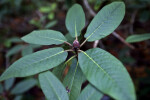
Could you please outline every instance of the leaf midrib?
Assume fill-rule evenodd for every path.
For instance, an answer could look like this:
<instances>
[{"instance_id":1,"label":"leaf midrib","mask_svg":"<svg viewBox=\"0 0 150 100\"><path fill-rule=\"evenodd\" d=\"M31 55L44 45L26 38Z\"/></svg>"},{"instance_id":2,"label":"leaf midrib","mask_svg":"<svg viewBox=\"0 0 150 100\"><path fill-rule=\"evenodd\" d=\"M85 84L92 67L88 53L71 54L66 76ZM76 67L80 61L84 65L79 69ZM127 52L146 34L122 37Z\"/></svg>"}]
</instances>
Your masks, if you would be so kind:
<instances>
[{"instance_id":1,"label":"leaf midrib","mask_svg":"<svg viewBox=\"0 0 150 100\"><path fill-rule=\"evenodd\" d=\"M102 26L102 24L106 23L104 22L110 18L108 17L110 16L114 13L113 12L117 10L120 6L119 4L118 7L117 5L113 11L109 13L109 16L106 17L108 18L105 18L97 28L87 37L87 41L98 29Z\"/></svg>"},{"instance_id":2,"label":"leaf midrib","mask_svg":"<svg viewBox=\"0 0 150 100\"><path fill-rule=\"evenodd\" d=\"M97 67L101 69L104 73L105 74L109 77L107 78L111 78L109 79L113 81L113 83L115 83L116 88L117 86L118 85L119 89L124 93L126 94L127 93L123 91L122 88L119 87L119 86L116 81L112 78L110 76L107 72L94 61L93 58L90 57L86 52L82 51L80 51L84 53L83 54L87 56L94 64L96 64Z\"/></svg>"},{"instance_id":3,"label":"leaf midrib","mask_svg":"<svg viewBox=\"0 0 150 100\"><path fill-rule=\"evenodd\" d=\"M30 66L37 63L50 58L54 56L58 55L66 51L61 51L51 56L45 58L38 61L36 61L30 64L28 64L24 67Z\"/></svg>"},{"instance_id":4,"label":"leaf midrib","mask_svg":"<svg viewBox=\"0 0 150 100\"><path fill-rule=\"evenodd\" d=\"M78 65L78 61L76 65L76 66L73 77L72 82L71 80L70 90L72 89L73 83L76 73ZM70 91L69 94L68 94L70 97Z\"/></svg>"},{"instance_id":5,"label":"leaf midrib","mask_svg":"<svg viewBox=\"0 0 150 100\"><path fill-rule=\"evenodd\" d=\"M55 38L46 37L37 35L38 37L50 39L58 41L65 42L65 40L63 40Z\"/></svg>"}]
</instances>

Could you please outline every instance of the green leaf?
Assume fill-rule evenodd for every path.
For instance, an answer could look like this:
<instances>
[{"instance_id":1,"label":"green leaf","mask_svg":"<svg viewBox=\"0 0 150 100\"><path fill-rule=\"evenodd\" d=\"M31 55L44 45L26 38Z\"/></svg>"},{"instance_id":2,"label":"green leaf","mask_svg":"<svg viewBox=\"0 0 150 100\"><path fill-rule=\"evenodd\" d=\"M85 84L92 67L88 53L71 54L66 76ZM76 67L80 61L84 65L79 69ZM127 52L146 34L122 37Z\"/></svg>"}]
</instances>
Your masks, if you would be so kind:
<instances>
[{"instance_id":1,"label":"green leaf","mask_svg":"<svg viewBox=\"0 0 150 100\"><path fill-rule=\"evenodd\" d=\"M16 100L22 100L23 96L22 95L18 95L13 99Z\"/></svg>"},{"instance_id":2,"label":"green leaf","mask_svg":"<svg viewBox=\"0 0 150 100\"><path fill-rule=\"evenodd\" d=\"M65 71L66 65L64 63L63 61L63 63L54 68L52 72L61 82L63 79L64 69Z\"/></svg>"},{"instance_id":3,"label":"green leaf","mask_svg":"<svg viewBox=\"0 0 150 100\"><path fill-rule=\"evenodd\" d=\"M74 58L72 61L72 63L69 69L69 71L66 76L63 82L64 85L68 90L69 99L72 100L76 100L79 95L81 90L81 86L83 81L83 75L81 70L76 59Z\"/></svg>"},{"instance_id":4,"label":"green leaf","mask_svg":"<svg viewBox=\"0 0 150 100\"><path fill-rule=\"evenodd\" d=\"M3 87L1 83L0 84L0 94L4 93L3 92Z\"/></svg>"},{"instance_id":5,"label":"green leaf","mask_svg":"<svg viewBox=\"0 0 150 100\"><path fill-rule=\"evenodd\" d=\"M56 76L55 76L49 71L39 74L39 79L42 90L48 100L69 100L68 97L67 92L64 87L62 83L58 80Z\"/></svg>"},{"instance_id":6,"label":"green leaf","mask_svg":"<svg viewBox=\"0 0 150 100\"><path fill-rule=\"evenodd\" d=\"M33 75L43 71L45 71L52 68L57 66L61 63L64 62L67 56L67 52L65 52L62 48L56 47L58 48L52 48L40 51L34 53L23 57L10 66L1 76L0 79L0 81L10 78L15 77L23 77Z\"/></svg>"},{"instance_id":7,"label":"green leaf","mask_svg":"<svg viewBox=\"0 0 150 100\"><path fill-rule=\"evenodd\" d=\"M4 84L5 90L9 90L13 85L15 81L15 78L11 78L7 80L4 82Z\"/></svg>"},{"instance_id":8,"label":"green leaf","mask_svg":"<svg viewBox=\"0 0 150 100\"><path fill-rule=\"evenodd\" d=\"M102 93L95 88L95 87L90 84L86 86L82 91L80 95L77 100L101 100L102 96L103 98L103 93Z\"/></svg>"},{"instance_id":9,"label":"green leaf","mask_svg":"<svg viewBox=\"0 0 150 100\"><path fill-rule=\"evenodd\" d=\"M123 2L114 2L102 8L94 18L88 27L86 33L84 37L88 40L86 41L93 41L101 39L105 37L114 31L119 25L123 19L125 12L125 6Z\"/></svg>"},{"instance_id":10,"label":"green leaf","mask_svg":"<svg viewBox=\"0 0 150 100\"><path fill-rule=\"evenodd\" d=\"M81 31L85 25L85 16L84 12L82 8L79 4L74 4L69 10L66 17L66 26L68 30L72 37L76 37L79 36Z\"/></svg>"},{"instance_id":11,"label":"green leaf","mask_svg":"<svg viewBox=\"0 0 150 100\"><path fill-rule=\"evenodd\" d=\"M23 49L21 53L22 53L22 56L25 56L30 54L33 53L33 49L31 45L30 45L28 46L27 46Z\"/></svg>"},{"instance_id":12,"label":"green leaf","mask_svg":"<svg viewBox=\"0 0 150 100\"><path fill-rule=\"evenodd\" d=\"M22 36L22 40L23 40L28 43L34 44L45 45L60 44L65 43L63 42L67 41L65 37L64 38L63 34L57 31L49 30L37 30L39 31L34 31L27 35L23 37Z\"/></svg>"},{"instance_id":13,"label":"green leaf","mask_svg":"<svg viewBox=\"0 0 150 100\"><path fill-rule=\"evenodd\" d=\"M136 99L135 94L135 92L133 84L131 79L127 71L120 61L118 60L113 56L107 52L99 48L93 48L95 49L91 49L85 52L81 51L83 52L79 53L79 64L88 81L98 89L103 92L103 93L108 95L114 98L114 99L121 100L134 100Z\"/></svg>"},{"instance_id":14,"label":"green leaf","mask_svg":"<svg viewBox=\"0 0 150 100\"><path fill-rule=\"evenodd\" d=\"M138 42L150 39L150 33L146 33L144 34L137 34L129 36L126 40L126 42L131 43Z\"/></svg>"},{"instance_id":15,"label":"green leaf","mask_svg":"<svg viewBox=\"0 0 150 100\"><path fill-rule=\"evenodd\" d=\"M33 78L29 79L27 79L22 81L17 84L16 85L11 91L11 94L21 94L29 90L37 84L37 80Z\"/></svg>"},{"instance_id":16,"label":"green leaf","mask_svg":"<svg viewBox=\"0 0 150 100\"><path fill-rule=\"evenodd\" d=\"M8 51L6 55L6 57L9 57L21 51L25 46L23 45L17 45L15 46Z\"/></svg>"}]
</instances>

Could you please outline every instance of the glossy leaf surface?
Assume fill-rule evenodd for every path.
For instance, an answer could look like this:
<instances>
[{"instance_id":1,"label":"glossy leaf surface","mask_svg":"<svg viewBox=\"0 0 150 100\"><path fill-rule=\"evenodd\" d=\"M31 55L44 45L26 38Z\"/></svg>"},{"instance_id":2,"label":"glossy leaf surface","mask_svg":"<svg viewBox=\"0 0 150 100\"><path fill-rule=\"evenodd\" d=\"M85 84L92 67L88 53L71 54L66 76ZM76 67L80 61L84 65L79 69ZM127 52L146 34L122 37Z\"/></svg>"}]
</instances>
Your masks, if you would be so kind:
<instances>
[{"instance_id":1,"label":"glossy leaf surface","mask_svg":"<svg viewBox=\"0 0 150 100\"><path fill-rule=\"evenodd\" d=\"M56 76L55 76L49 71L39 74L39 79L42 90L44 93L47 99L48 100L69 100L66 89L64 87L62 83L58 80Z\"/></svg>"},{"instance_id":2,"label":"glossy leaf surface","mask_svg":"<svg viewBox=\"0 0 150 100\"><path fill-rule=\"evenodd\" d=\"M88 39L87 41L93 41L98 40L105 37L111 33L118 27L122 20L124 16L125 12L125 6L123 2L114 2L102 8L94 18L91 22L87 29L86 33L84 37Z\"/></svg>"},{"instance_id":3,"label":"glossy leaf surface","mask_svg":"<svg viewBox=\"0 0 150 100\"><path fill-rule=\"evenodd\" d=\"M66 17L66 26L69 32L72 37L76 37L79 36L81 31L85 25L85 16L84 12L82 8L79 4L74 4L69 10Z\"/></svg>"},{"instance_id":4,"label":"glossy leaf surface","mask_svg":"<svg viewBox=\"0 0 150 100\"><path fill-rule=\"evenodd\" d=\"M64 38L63 34L57 31L51 30L37 30L39 31L34 31L23 37L22 36L22 40L23 40L28 43L34 44L45 45L60 44L65 43L63 42L67 41L65 37Z\"/></svg>"},{"instance_id":5,"label":"glossy leaf surface","mask_svg":"<svg viewBox=\"0 0 150 100\"><path fill-rule=\"evenodd\" d=\"M88 81L98 89L104 93L107 94L115 99L120 100L134 100L136 99L135 94L135 92L133 84L131 79L127 71L120 61L118 60L113 56L107 52L99 48L93 48L95 49L91 49L85 52L82 51L79 55L79 64Z\"/></svg>"},{"instance_id":6,"label":"glossy leaf surface","mask_svg":"<svg viewBox=\"0 0 150 100\"><path fill-rule=\"evenodd\" d=\"M23 77L33 75L43 71L45 71L52 68L57 66L64 61L65 61L65 60L67 56L67 52L65 52L62 48L56 47L58 48L52 48L36 52L30 55L28 55L24 57L23 57L14 63L1 75L0 80L1 81L9 78L16 77Z\"/></svg>"}]
</instances>

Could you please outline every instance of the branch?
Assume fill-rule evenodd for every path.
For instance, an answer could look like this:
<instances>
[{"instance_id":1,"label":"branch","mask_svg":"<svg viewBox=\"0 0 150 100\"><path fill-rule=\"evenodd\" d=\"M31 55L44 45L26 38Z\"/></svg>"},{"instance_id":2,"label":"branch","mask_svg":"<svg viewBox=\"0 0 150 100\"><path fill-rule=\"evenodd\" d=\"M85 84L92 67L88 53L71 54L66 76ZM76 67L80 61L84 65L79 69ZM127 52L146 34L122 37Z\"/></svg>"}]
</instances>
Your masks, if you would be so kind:
<instances>
[{"instance_id":1,"label":"branch","mask_svg":"<svg viewBox=\"0 0 150 100\"><path fill-rule=\"evenodd\" d=\"M114 32L111 34L120 40L120 41L132 49L134 49L134 46L133 46L125 41L120 35L115 32ZM90 15L91 15L93 18L96 14L89 5L87 0L83 0L85 6L87 10L89 10ZM94 43L93 47L96 48L94 47L98 47L96 46L100 43L99 42L103 43L99 40L96 40ZM134 16L133 20L135 18Z\"/></svg>"}]
</instances>

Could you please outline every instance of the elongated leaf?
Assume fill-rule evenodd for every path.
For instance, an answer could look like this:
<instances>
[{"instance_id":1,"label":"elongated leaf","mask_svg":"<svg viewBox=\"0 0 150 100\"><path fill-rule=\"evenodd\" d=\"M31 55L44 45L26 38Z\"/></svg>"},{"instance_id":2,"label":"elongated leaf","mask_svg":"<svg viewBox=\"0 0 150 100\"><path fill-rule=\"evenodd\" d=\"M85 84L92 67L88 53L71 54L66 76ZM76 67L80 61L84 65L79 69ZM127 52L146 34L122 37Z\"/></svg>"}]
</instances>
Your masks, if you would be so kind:
<instances>
[{"instance_id":1,"label":"elongated leaf","mask_svg":"<svg viewBox=\"0 0 150 100\"><path fill-rule=\"evenodd\" d=\"M88 27L86 33L84 37L88 39L87 41L93 41L98 40L105 37L111 33L118 27L122 20L124 16L125 12L125 6L123 2L114 2L102 8L94 18Z\"/></svg>"},{"instance_id":2,"label":"elongated leaf","mask_svg":"<svg viewBox=\"0 0 150 100\"><path fill-rule=\"evenodd\" d=\"M67 52L65 52L62 48L56 47L58 48L52 48L40 51L37 52L30 55L26 55L28 56L23 57L10 66L1 76L0 79L0 81L10 78L15 77L23 77L33 75L38 73L52 68L57 66L64 61L65 61L65 60L67 56Z\"/></svg>"},{"instance_id":3,"label":"elongated leaf","mask_svg":"<svg viewBox=\"0 0 150 100\"><path fill-rule=\"evenodd\" d=\"M23 45L17 45L15 46L8 51L6 55L6 57L9 57L13 55L18 53L20 51L26 46Z\"/></svg>"},{"instance_id":4,"label":"elongated leaf","mask_svg":"<svg viewBox=\"0 0 150 100\"><path fill-rule=\"evenodd\" d=\"M126 42L132 43L137 42L138 42L150 39L150 33L147 33L143 34L138 34L137 36L137 34L129 36L126 40Z\"/></svg>"},{"instance_id":5,"label":"elongated leaf","mask_svg":"<svg viewBox=\"0 0 150 100\"><path fill-rule=\"evenodd\" d=\"M49 71L39 74L39 79L42 90L43 91L45 95L48 100L69 100L68 97L67 92L64 87L62 83L55 77L57 76L55 76Z\"/></svg>"},{"instance_id":6,"label":"elongated leaf","mask_svg":"<svg viewBox=\"0 0 150 100\"><path fill-rule=\"evenodd\" d=\"M0 84L0 94L4 93L3 92L3 87L1 83Z\"/></svg>"},{"instance_id":7,"label":"elongated leaf","mask_svg":"<svg viewBox=\"0 0 150 100\"><path fill-rule=\"evenodd\" d=\"M66 21L66 26L69 32L72 37L76 37L79 36L82 29L85 25L85 16L84 12L82 8L79 4L74 4L69 10L67 14Z\"/></svg>"},{"instance_id":8,"label":"elongated leaf","mask_svg":"<svg viewBox=\"0 0 150 100\"><path fill-rule=\"evenodd\" d=\"M17 84L16 85L11 91L11 94L19 94L23 93L27 91L33 87L37 84L37 80L33 78L29 79L27 79L22 81Z\"/></svg>"},{"instance_id":9,"label":"elongated leaf","mask_svg":"<svg viewBox=\"0 0 150 100\"><path fill-rule=\"evenodd\" d=\"M22 36L22 40L23 40L28 43L34 44L45 45L60 44L65 43L63 42L67 41L65 37L64 38L63 34L57 31L49 30L37 30L39 31L34 31L27 35L23 37Z\"/></svg>"},{"instance_id":10,"label":"elongated leaf","mask_svg":"<svg viewBox=\"0 0 150 100\"><path fill-rule=\"evenodd\" d=\"M4 84L5 90L9 90L13 85L15 81L15 78L11 78L7 80L4 82Z\"/></svg>"},{"instance_id":11,"label":"elongated leaf","mask_svg":"<svg viewBox=\"0 0 150 100\"><path fill-rule=\"evenodd\" d=\"M13 99L16 100L22 100L23 96L22 95L18 95Z\"/></svg>"},{"instance_id":12,"label":"elongated leaf","mask_svg":"<svg viewBox=\"0 0 150 100\"><path fill-rule=\"evenodd\" d=\"M68 93L70 100L76 100L79 95L81 90L81 86L83 81L83 75L81 70L76 59L74 58L72 61L72 63L70 67L69 71L66 76L63 82L64 85L68 91Z\"/></svg>"},{"instance_id":13,"label":"elongated leaf","mask_svg":"<svg viewBox=\"0 0 150 100\"><path fill-rule=\"evenodd\" d=\"M107 94L115 99L120 100L134 100L136 99L135 94L134 87L131 79L128 73L125 68L119 60L118 60L113 56L107 52L99 48L93 48L95 49L91 49L85 52L82 51L79 55L79 64L88 81L98 89L104 93Z\"/></svg>"},{"instance_id":14,"label":"elongated leaf","mask_svg":"<svg viewBox=\"0 0 150 100\"><path fill-rule=\"evenodd\" d=\"M84 88L84 91L83 89L80 95L77 100L101 100L102 96L103 98L103 93L102 93L95 88L95 87L90 84L88 85Z\"/></svg>"},{"instance_id":15,"label":"elongated leaf","mask_svg":"<svg viewBox=\"0 0 150 100\"><path fill-rule=\"evenodd\" d=\"M66 67L66 65L64 63L63 61L63 63L54 68L52 72L61 82L63 79L63 74Z\"/></svg>"},{"instance_id":16,"label":"elongated leaf","mask_svg":"<svg viewBox=\"0 0 150 100\"><path fill-rule=\"evenodd\" d=\"M29 46L27 46L23 49L21 53L22 53L22 56L25 56L30 54L33 53L33 49L30 44Z\"/></svg>"}]
</instances>

